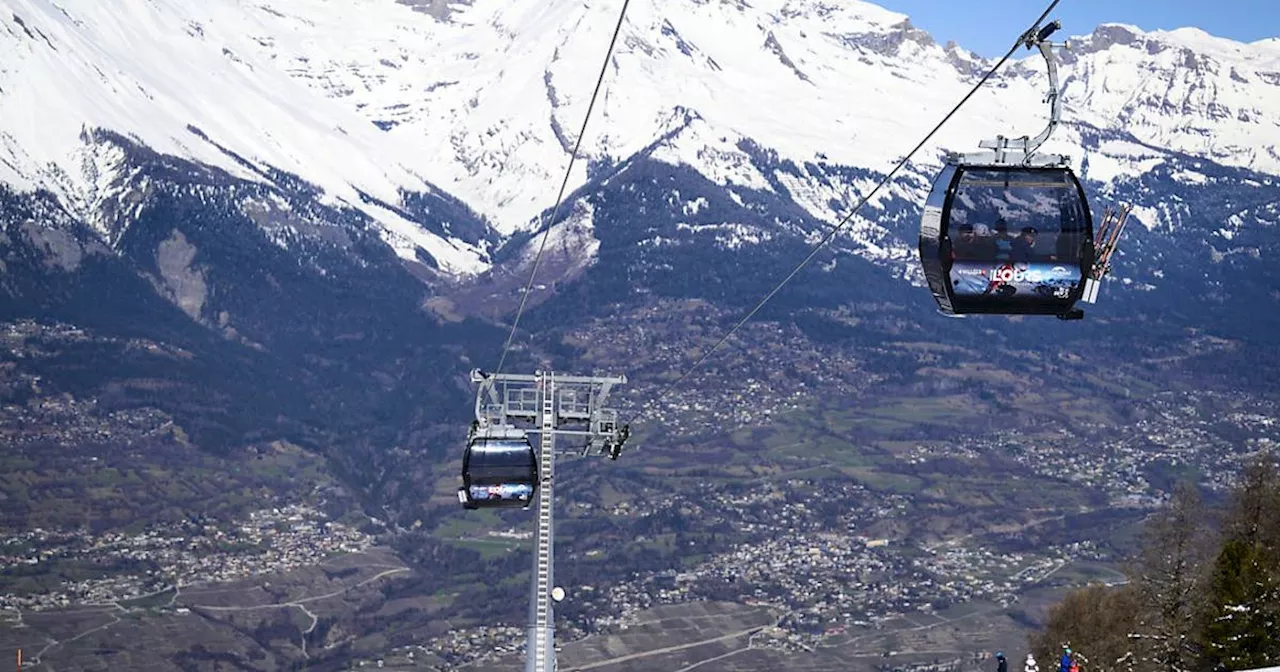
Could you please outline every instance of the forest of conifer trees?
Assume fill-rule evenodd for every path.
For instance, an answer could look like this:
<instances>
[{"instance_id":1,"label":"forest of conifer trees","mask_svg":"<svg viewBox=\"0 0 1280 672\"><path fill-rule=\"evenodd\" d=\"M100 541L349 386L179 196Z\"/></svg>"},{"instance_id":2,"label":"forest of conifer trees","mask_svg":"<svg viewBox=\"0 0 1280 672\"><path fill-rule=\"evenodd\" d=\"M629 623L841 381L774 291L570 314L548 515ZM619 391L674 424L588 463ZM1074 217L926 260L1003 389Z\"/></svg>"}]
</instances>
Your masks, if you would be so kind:
<instances>
[{"instance_id":1,"label":"forest of conifer trees","mask_svg":"<svg viewBox=\"0 0 1280 672\"><path fill-rule=\"evenodd\" d=\"M1050 611L1044 629L1031 637L1030 648L1039 661L1057 661L1065 644L1082 657L1081 669L1090 672L1228 672L1280 665L1280 475L1274 454L1262 454L1246 465L1224 507L1217 509L1205 506L1195 485L1183 482L1175 488L1168 506L1146 520L1139 549L1125 568L1127 583L1115 586L1093 585L1073 591Z\"/></svg>"}]
</instances>

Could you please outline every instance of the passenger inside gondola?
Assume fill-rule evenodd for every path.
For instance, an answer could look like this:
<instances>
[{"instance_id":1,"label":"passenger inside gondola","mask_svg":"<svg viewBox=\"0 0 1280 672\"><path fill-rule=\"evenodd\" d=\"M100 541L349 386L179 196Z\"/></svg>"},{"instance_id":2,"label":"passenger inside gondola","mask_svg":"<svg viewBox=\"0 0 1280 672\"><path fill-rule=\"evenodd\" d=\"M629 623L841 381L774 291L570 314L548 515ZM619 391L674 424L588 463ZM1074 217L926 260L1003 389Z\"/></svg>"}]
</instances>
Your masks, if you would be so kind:
<instances>
[{"instance_id":1,"label":"passenger inside gondola","mask_svg":"<svg viewBox=\"0 0 1280 672\"><path fill-rule=\"evenodd\" d=\"M966 260L988 260L994 258L995 252L995 242L991 235L990 229L985 225L973 225L968 223L960 225L957 238L953 242L953 259Z\"/></svg>"},{"instance_id":2,"label":"passenger inside gondola","mask_svg":"<svg viewBox=\"0 0 1280 672\"><path fill-rule=\"evenodd\" d=\"M1034 227L1028 226L1022 228L1020 235L1011 242L1011 260L1015 262L1028 263L1037 260L1035 249L1038 230Z\"/></svg>"},{"instance_id":3,"label":"passenger inside gondola","mask_svg":"<svg viewBox=\"0 0 1280 672\"><path fill-rule=\"evenodd\" d=\"M974 248L976 241L973 224L962 224L959 228L958 236L952 241L952 259L970 259L975 258L974 252Z\"/></svg>"},{"instance_id":4,"label":"passenger inside gondola","mask_svg":"<svg viewBox=\"0 0 1280 672\"><path fill-rule=\"evenodd\" d=\"M1012 242L1008 230L1008 225L1004 217L999 217L994 225L993 255L991 258L997 261L1006 261L1011 259L1012 249Z\"/></svg>"},{"instance_id":5,"label":"passenger inside gondola","mask_svg":"<svg viewBox=\"0 0 1280 672\"><path fill-rule=\"evenodd\" d=\"M945 211L952 228L940 243L943 265L954 301L982 301L986 304L952 304L952 309L973 306L990 310L1027 311L1041 310L1035 303L1045 304L1047 310L1056 309L1058 302L1069 298L1081 275L1078 265L1087 224L1078 190L1066 177L1054 171L977 169L963 173L955 186L954 198ZM1026 302L1027 307L1016 307L1007 301Z\"/></svg>"},{"instance_id":6,"label":"passenger inside gondola","mask_svg":"<svg viewBox=\"0 0 1280 672\"><path fill-rule=\"evenodd\" d=\"M989 259L994 258L996 251L996 240L990 227L984 224L979 224L975 226L975 258L980 259Z\"/></svg>"}]
</instances>

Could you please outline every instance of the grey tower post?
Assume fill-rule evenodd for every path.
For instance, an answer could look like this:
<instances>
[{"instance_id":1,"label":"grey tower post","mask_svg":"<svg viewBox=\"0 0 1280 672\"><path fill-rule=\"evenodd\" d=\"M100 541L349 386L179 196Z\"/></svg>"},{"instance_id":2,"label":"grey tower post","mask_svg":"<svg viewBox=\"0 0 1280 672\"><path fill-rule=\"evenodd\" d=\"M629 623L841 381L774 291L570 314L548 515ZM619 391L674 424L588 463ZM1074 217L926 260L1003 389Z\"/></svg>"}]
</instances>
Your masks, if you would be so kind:
<instances>
[{"instance_id":1,"label":"grey tower post","mask_svg":"<svg viewBox=\"0 0 1280 672\"><path fill-rule=\"evenodd\" d=\"M478 386L475 418L481 427L494 426L520 428L531 434L539 434L539 484L537 498L537 534L533 560L525 672L554 672L556 668L554 637L554 481L557 436L574 437L583 445L576 453L586 455L594 451L616 459L629 435L629 428L619 425L617 410L605 408L604 404L613 385L626 383L625 377L589 377L558 375L546 370L533 374L487 374L475 369L470 376Z\"/></svg>"}]
</instances>

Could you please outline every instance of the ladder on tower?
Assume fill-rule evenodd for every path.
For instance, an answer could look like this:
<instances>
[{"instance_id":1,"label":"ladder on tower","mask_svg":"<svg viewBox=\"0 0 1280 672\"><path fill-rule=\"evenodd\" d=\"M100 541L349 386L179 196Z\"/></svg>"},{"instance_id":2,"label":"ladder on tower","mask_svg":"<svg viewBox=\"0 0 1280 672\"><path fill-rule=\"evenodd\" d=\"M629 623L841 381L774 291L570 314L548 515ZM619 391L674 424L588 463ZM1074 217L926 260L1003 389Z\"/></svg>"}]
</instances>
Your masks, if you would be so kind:
<instances>
[{"instance_id":1,"label":"ladder on tower","mask_svg":"<svg viewBox=\"0 0 1280 672\"><path fill-rule=\"evenodd\" d=\"M553 375L549 372L542 377L542 400L540 448L541 478L538 511L537 551L537 565L534 590L535 599L534 632L530 640L534 647L532 659L534 663L534 672L555 672L555 653L551 647L554 640L551 630L554 624L551 600L553 556L553 527L554 483L555 393Z\"/></svg>"}]
</instances>

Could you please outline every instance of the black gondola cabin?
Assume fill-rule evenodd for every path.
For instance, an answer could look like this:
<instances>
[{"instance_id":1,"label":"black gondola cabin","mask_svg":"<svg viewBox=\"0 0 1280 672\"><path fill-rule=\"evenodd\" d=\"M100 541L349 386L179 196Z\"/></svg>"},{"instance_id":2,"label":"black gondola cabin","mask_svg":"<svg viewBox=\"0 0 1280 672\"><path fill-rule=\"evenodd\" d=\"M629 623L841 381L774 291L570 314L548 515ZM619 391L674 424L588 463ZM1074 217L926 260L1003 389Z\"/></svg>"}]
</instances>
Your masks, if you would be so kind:
<instances>
[{"instance_id":1,"label":"black gondola cabin","mask_svg":"<svg viewBox=\"0 0 1280 672\"><path fill-rule=\"evenodd\" d=\"M521 429L480 429L468 442L462 464L462 486L459 490L459 500L466 509L529 507L537 490L538 480L537 456L527 436Z\"/></svg>"},{"instance_id":2,"label":"black gondola cabin","mask_svg":"<svg viewBox=\"0 0 1280 672\"><path fill-rule=\"evenodd\" d=\"M971 165L948 163L937 177L924 207L918 248L926 279L940 309L947 314L1055 315L1073 319L1083 313L1073 307L1083 294L1086 275L1094 261L1093 227L1085 192L1071 170L1065 166Z\"/></svg>"}]
</instances>

